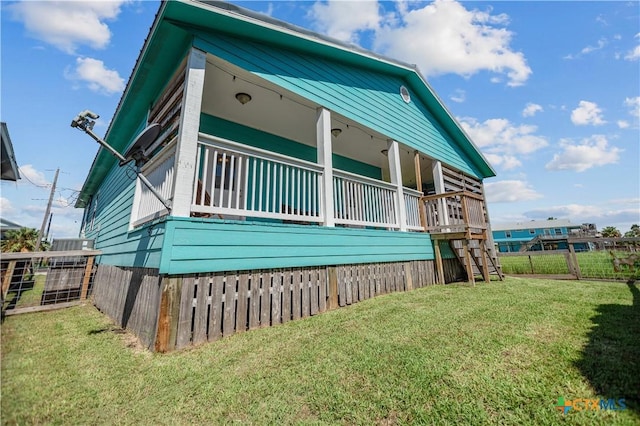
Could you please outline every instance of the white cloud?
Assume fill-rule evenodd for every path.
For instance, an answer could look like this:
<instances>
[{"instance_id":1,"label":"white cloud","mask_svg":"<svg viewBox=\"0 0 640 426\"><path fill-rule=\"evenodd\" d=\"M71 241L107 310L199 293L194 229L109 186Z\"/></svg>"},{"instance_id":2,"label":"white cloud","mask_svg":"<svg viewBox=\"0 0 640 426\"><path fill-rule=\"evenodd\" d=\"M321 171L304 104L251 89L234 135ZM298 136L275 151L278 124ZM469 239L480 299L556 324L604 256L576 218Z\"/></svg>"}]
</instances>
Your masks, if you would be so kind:
<instances>
[{"instance_id":1,"label":"white cloud","mask_svg":"<svg viewBox=\"0 0 640 426\"><path fill-rule=\"evenodd\" d=\"M533 103L527 103L522 113L523 117L530 117L534 116L537 112L541 112L543 111L543 107L541 105Z\"/></svg>"},{"instance_id":2,"label":"white cloud","mask_svg":"<svg viewBox=\"0 0 640 426\"><path fill-rule=\"evenodd\" d=\"M581 100L578 107L572 111L571 116L571 120L574 124L579 125L601 125L607 123L603 119L602 114L602 110L598 107L596 103L587 101Z\"/></svg>"},{"instance_id":3,"label":"white cloud","mask_svg":"<svg viewBox=\"0 0 640 426\"><path fill-rule=\"evenodd\" d=\"M504 14L492 15L490 11L468 10L457 1L437 0L423 7L410 8L410 3L403 1L395 1L396 11L385 13L378 1L328 1L315 2L309 15L315 22L315 28L341 40L358 43L361 31L373 31L373 49L388 55L417 65L425 75L430 76L451 73L470 76L480 71L486 71L507 76L509 86L518 86L524 84L532 72L522 52L514 52L510 46L513 33L505 28L508 23L508 16Z\"/></svg>"},{"instance_id":4,"label":"white cloud","mask_svg":"<svg viewBox=\"0 0 640 426\"><path fill-rule=\"evenodd\" d=\"M71 80L82 81L93 91L108 94L119 93L125 88L125 80L114 70L110 70L105 67L103 61L91 58L76 58L76 69L72 72L66 71L66 77Z\"/></svg>"},{"instance_id":5,"label":"white cloud","mask_svg":"<svg viewBox=\"0 0 640 426\"><path fill-rule=\"evenodd\" d=\"M624 120L619 120L618 119L617 124L620 129L624 129L629 128L630 125L628 121Z\"/></svg>"},{"instance_id":6,"label":"white cloud","mask_svg":"<svg viewBox=\"0 0 640 426\"><path fill-rule=\"evenodd\" d=\"M545 167L549 170L572 170L578 172L582 172L594 167L617 163L622 150L616 147L609 146L605 135L594 135L589 138L583 139L580 143L575 144L570 140L561 140L560 145L562 152L555 154L553 158Z\"/></svg>"},{"instance_id":7,"label":"white cloud","mask_svg":"<svg viewBox=\"0 0 640 426\"><path fill-rule=\"evenodd\" d=\"M625 55L624 59L630 61L640 60L640 45L638 45L633 49L631 50ZM640 33L639 33L635 35L635 38L639 38L640 40Z\"/></svg>"},{"instance_id":8,"label":"white cloud","mask_svg":"<svg viewBox=\"0 0 640 426\"><path fill-rule=\"evenodd\" d=\"M583 56L602 49L608 44L608 40L605 38L601 38L595 46L591 45L588 45L582 49L579 53L575 54L568 54L563 58L570 60L577 59Z\"/></svg>"},{"instance_id":9,"label":"white cloud","mask_svg":"<svg viewBox=\"0 0 640 426\"><path fill-rule=\"evenodd\" d=\"M358 43L359 38L358 33L365 30L375 30L379 28L380 22L379 6L377 1L330 1L326 3L318 1L311 8L308 15L314 21L315 29L337 39L354 43Z\"/></svg>"},{"instance_id":10,"label":"white cloud","mask_svg":"<svg viewBox=\"0 0 640 426\"><path fill-rule=\"evenodd\" d=\"M515 157L510 155L497 155L499 154L486 153L484 155L491 165L495 167L500 167L505 170L510 170L522 166L522 162Z\"/></svg>"},{"instance_id":11,"label":"white cloud","mask_svg":"<svg viewBox=\"0 0 640 426\"><path fill-rule=\"evenodd\" d=\"M29 182L37 186L46 187L50 186L52 184L46 178L43 172L41 172L36 169L30 164L27 164L19 167L19 172L21 176L26 182L25 183ZM20 183L24 183L21 179Z\"/></svg>"},{"instance_id":12,"label":"white cloud","mask_svg":"<svg viewBox=\"0 0 640 426\"><path fill-rule=\"evenodd\" d=\"M500 74L506 74L509 86L518 86L524 84L532 72L523 54L512 50L510 46L513 33L504 27L508 22L508 18L505 14L497 15L477 10L468 10L457 1L437 0L422 8L409 11L399 17L399 23L384 24L376 34L375 46L382 51L418 65L423 73L429 76L452 73L468 76L484 70Z\"/></svg>"},{"instance_id":13,"label":"white cloud","mask_svg":"<svg viewBox=\"0 0 640 426\"><path fill-rule=\"evenodd\" d=\"M593 205L571 204L556 206L538 208L524 213L524 216L530 219L543 219L550 217L566 218L577 224L584 223L595 223L601 229L606 226L615 226L624 233L625 231L629 229L631 224L640 222L640 208L638 208L640 201L636 199L635 204L619 202L616 200L608 200L604 205Z\"/></svg>"},{"instance_id":14,"label":"white cloud","mask_svg":"<svg viewBox=\"0 0 640 426\"><path fill-rule=\"evenodd\" d=\"M631 61L640 60L640 44L633 49L628 52L624 57L625 60Z\"/></svg>"},{"instance_id":15,"label":"white cloud","mask_svg":"<svg viewBox=\"0 0 640 426\"><path fill-rule=\"evenodd\" d=\"M640 119L640 96L633 98L626 98L624 102L624 105L629 108L629 114L633 116L635 118Z\"/></svg>"},{"instance_id":16,"label":"white cloud","mask_svg":"<svg viewBox=\"0 0 640 426\"><path fill-rule=\"evenodd\" d=\"M6 7L12 12L14 19L23 22L28 32L35 38L52 45L68 53L74 53L79 46L86 45L96 49L101 49L107 46L111 37L111 33L105 21L115 19L120 12L121 6L130 0L114 0L110 1L24 1L10 4Z\"/></svg>"},{"instance_id":17,"label":"white cloud","mask_svg":"<svg viewBox=\"0 0 640 426\"><path fill-rule=\"evenodd\" d=\"M490 119L481 123L472 118L461 118L459 120L463 128L491 163L506 170L521 166L518 156L530 154L548 145L546 138L534 134L538 127L531 125L516 125L505 119Z\"/></svg>"},{"instance_id":18,"label":"white cloud","mask_svg":"<svg viewBox=\"0 0 640 426\"><path fill-rule=\"evenodd\" d=\"M464 90L460 89L456 89L453 94L450 95L450 99L455 102L460 103L464 102L466 99L466 93Z\"/></svg>"},{"instance_id":19,"label":"white cloud","mask_svg":"<svg viewBox=\"0 0 640 426\"><path fill-rule=\"evenodd\" d=\"M587 46L581 50L582 55L583 54L587 54L597 50L599 50L606 46L607 42L607 40L603 38L603 39L598 40L598 42L596 46L590 46L592 45Z\"/></svg>"},{"instance_id":20,"label":"white cloud","mask_svg":"<svg viewBox=\"0 0 640 426\"><path fill-rule=\"evenodd\" d=\"M0 215L6 217L11 214L15 213L16 210L12 204L10 200L4 197L0 197Z\"/></svg>"},{"instance_id":21,"label":"white cloud","mask_svg":"<svg viewBox=\"0 0 640 426\"><path fill-rule=\"evenodd\" d=\"M488 202L493 202L497 203L502 202L517 202L534 200L542 197L542 195L529 186L526 181L518 180L506 180L502 181L485 183L485 190Z\"/></svg>"}]
</instances>

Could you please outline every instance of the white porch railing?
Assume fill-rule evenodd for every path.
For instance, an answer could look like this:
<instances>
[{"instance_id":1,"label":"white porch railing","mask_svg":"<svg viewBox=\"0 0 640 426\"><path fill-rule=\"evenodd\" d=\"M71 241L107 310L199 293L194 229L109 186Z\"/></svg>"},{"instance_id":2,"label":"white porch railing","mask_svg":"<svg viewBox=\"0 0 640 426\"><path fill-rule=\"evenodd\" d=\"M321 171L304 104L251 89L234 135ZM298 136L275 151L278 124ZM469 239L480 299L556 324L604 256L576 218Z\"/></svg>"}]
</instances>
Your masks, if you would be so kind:
<instances>
[{"instance_id":1,"label":"white porch railing","mask_svg":"<svg viewBox=\"0 0 640 426\"><path fill-rule=\"evenodd\" d=\"M209 135L200 134L196 163L197 167L191 208L192 216L237 219L248 217L259 217L294 221L322 223L324 219L322 201L322 167L316 164L252 147ZM399 229L397 200L396 195L397 187L389 183L343 171L334 169L333 186L335 223L343 225L380 227L390 229ZM421 192L404 188L404 201L407 214L407 229L421 230L419 207Z\"/></svg>"},{"instance_id":2,"label":"white porch railing","mask_svg":"<svg viewBox=\"0 0 640 426\"><path fill-rule=\"evenodd\" d=\"M323 222L323 210L321 204L322 169L319 165L240 144L217 137L201 134L198 147L196 163L198 167L194 184L191 211L195 216L218 215L227 218L233 218L249 216L309 222Z\"/></svg>"},{"instance_id":3,"label":"white porch railing","mask_svg":"<svg viewBox=\"0 0 640 426\"><path fill-rule=\"evenodd\" d=\"M141 171L146 177L160 195L167 200L173 199L173 186L174 180L173 176L175 164L175 155L176 149L174 140L157 156L147 163ZM157 197L137 178L130 225L133 227L154 219L168 214L167 209Z\"/></svg>"},{"instance_id":4,"label":"white porch railing","mask_svg":"<svg viewBox=\"0 0 640 426\"><path fill-rule=\"evenodd\" d=\"M415 230L420 231L424 230L420 217L420 201L423 195L422 192L410 189L405 187L403 189L407 223L407 228L411 230Z\"/></svg>"},{"instance_id":5,"label":"white porch railing","mask_svg":"<svg viewBox=\"0 0 640 426\"><path fill-rule=\"evenodd\" d=\"M397 221L396 190L396 186L389 183L380 181L339 170L334 170L334 214L336 224L383 227L390 228L399 228Z\"/></svg>"}]
</instances>

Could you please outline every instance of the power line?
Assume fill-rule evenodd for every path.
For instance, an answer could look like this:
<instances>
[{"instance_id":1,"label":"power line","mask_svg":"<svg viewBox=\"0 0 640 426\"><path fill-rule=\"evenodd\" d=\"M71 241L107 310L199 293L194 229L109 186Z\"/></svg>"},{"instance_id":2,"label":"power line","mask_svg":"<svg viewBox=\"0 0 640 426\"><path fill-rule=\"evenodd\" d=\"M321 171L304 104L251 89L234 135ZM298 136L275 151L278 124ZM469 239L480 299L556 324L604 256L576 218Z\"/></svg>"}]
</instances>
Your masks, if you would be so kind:
<instances>
[{"instance_id":1,"label":"power line","mask_svg":"<svg viewBox=\"0 0 640 426\"><path fill-rule=\"evenodd\" d=\"M25 178L28 182L35 186L39 188L47 189L52 185L50 184L36 184L35 182L31 181L27 175L23 173L22 175L21 173L21 177Z\"/></svg>"}]
</instances>

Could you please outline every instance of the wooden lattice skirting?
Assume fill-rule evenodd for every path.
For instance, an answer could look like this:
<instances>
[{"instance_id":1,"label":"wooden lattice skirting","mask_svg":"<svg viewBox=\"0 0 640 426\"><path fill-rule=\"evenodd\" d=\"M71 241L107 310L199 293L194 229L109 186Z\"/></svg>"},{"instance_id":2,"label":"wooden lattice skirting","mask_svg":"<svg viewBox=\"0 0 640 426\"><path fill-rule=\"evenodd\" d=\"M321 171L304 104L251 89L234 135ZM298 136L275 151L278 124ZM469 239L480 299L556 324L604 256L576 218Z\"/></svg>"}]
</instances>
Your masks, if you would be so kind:
<instances>
[{"instance_id":1,"label":"wooden lattice skirting","mask_svg":"<svg viewBox=\"0 0 640 426\"><path fill-rule=\"evenodd\" d=\"M403 262L244 271L220 272L205 274L160 277L157 270L140 268L125 268L99 264L93 291L94 304L122 327L135 333L144 345L152 350L165 352L196 345L253 329L275 325L319 314L328 310L353 304L386 293L409 290L435 284L437 279L433 261ZM457 259L445 260L445 282L451 282L461 275Z\"/></svg>"}]
</instances>

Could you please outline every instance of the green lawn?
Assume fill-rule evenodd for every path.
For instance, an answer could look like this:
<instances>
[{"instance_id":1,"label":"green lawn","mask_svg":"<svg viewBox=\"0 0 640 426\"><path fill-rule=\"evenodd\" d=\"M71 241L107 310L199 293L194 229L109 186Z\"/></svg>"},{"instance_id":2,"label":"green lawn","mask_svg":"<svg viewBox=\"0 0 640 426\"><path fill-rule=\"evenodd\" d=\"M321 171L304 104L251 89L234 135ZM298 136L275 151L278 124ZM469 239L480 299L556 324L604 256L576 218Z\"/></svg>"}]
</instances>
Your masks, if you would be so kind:
<instances>
[{"instance_id":1,"label":"green lawn","mask_svg":"<svg viewBox=\"0 0 640 426\"><path fill-rule=\"evenodd\" d=\"M168 354L153 354L137 349L129 335L114 328L108 320L89 305L59 311L7 317L2 327L2 423L7 424L223 424L445 424L639 424L640 412L640 290L624 283L559 281L510 278L504 282L480 283L474 288L464 285L437 286L383 296L311 318L234 336L190 350ZM625 398L629 408L622 411L571 411L564 415L554 409L559 397L571 400L578 398Z\"/></svg>"},{"instance_id":2,"label":"green lawn","mask_svg":"<svg viewBox=\"0 0 640 426\"><path fill-rule=\"evenodd\" d=\"M5 308L14 309L40 305L44 289L46 279L46 275L42 274L38 274L34 275L27 275L19 290L8 292L4 305Z\"/></svg>"}]
</instances>

